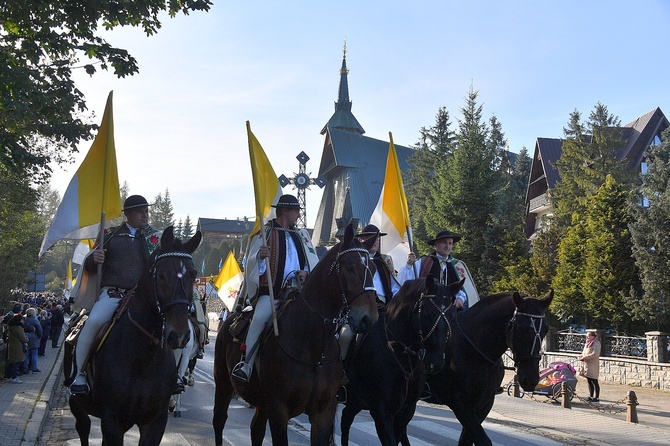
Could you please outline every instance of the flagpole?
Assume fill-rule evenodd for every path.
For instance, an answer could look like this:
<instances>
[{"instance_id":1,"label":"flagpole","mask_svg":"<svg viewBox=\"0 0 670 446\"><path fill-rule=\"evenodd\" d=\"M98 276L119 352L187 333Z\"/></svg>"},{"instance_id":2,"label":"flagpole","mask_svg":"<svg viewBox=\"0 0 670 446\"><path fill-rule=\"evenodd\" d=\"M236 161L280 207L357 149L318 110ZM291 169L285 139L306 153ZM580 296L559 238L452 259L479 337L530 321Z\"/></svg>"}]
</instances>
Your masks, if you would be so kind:
<instances>
[{"instance_id":1,"label":"flagpole","mask_svg":"<svg viewBox=\"0 0 670 446\"><path fill-rule=\"evenodd\" d=\"M278 329L278 325L275 306L273 284L270 265L270 261L266 261L266 276L268 284L268 288L272 311L272 318L274 334L277 338L279 336ZM262 244L266 246L266 241L264 229L265 223L262 214L258 214L258 217L261 223L260 235L261 235Z\"/></svg>"},{"instance_id":2,"label":"flagpole","mask_svg":"<svg viewBox=\"0 0 670 446\"><path fill-rule=\"evenodd\" d=\"M410 252L413 252L413 236L412 229L411 225L407 225L409 226L406 226L408 238L409 248L410 246ZM412 263L412 266L415 278L418 278L418 276L416 268L416 261Z\"/></svg>"},{"instance_id":3,"label":"flagpole","mask_svg":"<svg viewBox=\"0 0 670 446\"><path fill-rule=\"evenodd\" d=\"M101 219L98 237L98 249L104 252L104 233L106 217L107 201L108 201L107 192L108 161L109 151L108 142L111 133L113 138L113 120L108 120L106 123L105 145L103 169L101 211ZM102 263L97 264L96 293L96 297L100 294L102 277ZM108 94L109 112L113 118L113 107L112 103L113 97L113 91ZM108 111L106 106L106 112ZM112 123L110 127L110 122Z\"/></svg>"}]
</instances>

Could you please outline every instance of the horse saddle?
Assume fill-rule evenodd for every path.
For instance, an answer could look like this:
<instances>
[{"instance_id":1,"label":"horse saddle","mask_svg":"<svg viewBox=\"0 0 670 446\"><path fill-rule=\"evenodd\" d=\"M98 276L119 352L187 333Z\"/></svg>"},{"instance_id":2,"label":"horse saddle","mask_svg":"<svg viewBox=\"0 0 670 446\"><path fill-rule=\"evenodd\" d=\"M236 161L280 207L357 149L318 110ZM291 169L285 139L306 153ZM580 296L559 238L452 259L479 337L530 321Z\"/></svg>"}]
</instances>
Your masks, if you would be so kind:
<instances>
[{"instance_id":1,"label":"horse saddle","mask_svg":"<svg viewBox=\"0 0 670 446\"><path fill-rule=\"evenodd\" d=\"M244 343L251 322L253 318L254 310L253 306L247 305L241 312L237 312L230 316L234 318L229 328L229 332L233 338L233 342L240 344ZM279 300L280 306L277 312L277 318L281 317L281 314L299 293L300 291L296 288L291 287L284 290L281 294ZM261 334L260 339L263 340L267 337L272 329L272 324L268 323Z\"/></svg>"}]
</instances>

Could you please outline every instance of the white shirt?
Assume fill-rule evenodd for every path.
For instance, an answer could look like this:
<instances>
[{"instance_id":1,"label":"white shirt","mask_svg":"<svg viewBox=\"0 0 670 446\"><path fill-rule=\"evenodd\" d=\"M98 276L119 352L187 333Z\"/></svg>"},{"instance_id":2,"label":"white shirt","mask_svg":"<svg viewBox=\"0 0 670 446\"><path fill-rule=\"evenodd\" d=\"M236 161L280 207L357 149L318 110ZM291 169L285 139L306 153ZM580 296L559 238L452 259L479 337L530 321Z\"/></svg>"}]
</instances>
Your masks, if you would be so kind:
<instances>
[{"instance_id":1,"label":"white shirt","mask_svg":"<svg viewBox=\"0 0 670 446\"><path fill-rule=\"evenodd\" d=\"M416 277L414 271L419 273L421 269L421 257L414 263L414 267L412 264L407 264L400 268L398 275L398 282L402 285L405 281L417 278ZM464 302L467 302L467 295L461 288L456 295L455 298L460 299ZM446 264L442 264L441 267L443 273L446 269ZM438 259L443 259L441 256L437 255ZM450 260L451 256L446 259Z\"/></svg>"},{"instance_id":2,"label":"white shirt","mask_svg":"<svg viewBox=\"0 0 670 446\"><path fill-rule=\"evenodd\" d=\"M286 238L286 247L284 273L283 280L286 280L294 271L301 270L297 248L293 239L287 231ZM267 268L266 259L262 259L259 265L259 276L264 275ZM307 270L307 266L305 266L304 270Z\"/></svg>"}]
</instances>

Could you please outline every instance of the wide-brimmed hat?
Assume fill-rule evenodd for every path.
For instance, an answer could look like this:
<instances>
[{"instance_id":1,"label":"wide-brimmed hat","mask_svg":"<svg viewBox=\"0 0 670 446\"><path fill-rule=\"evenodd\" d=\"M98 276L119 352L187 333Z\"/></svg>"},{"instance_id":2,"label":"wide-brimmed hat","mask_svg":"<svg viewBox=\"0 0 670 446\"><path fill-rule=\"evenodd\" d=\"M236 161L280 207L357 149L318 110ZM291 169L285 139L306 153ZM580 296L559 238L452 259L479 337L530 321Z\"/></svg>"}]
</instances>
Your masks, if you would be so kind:
<instances>
[{"instance_id":1,"label":"wide-brimmed hat","mask_svg":"<svg viewBox=\"0 0 670 446\"><path fill-rule=\"evenodd\" d=\"M380 232L379 228L376 226L371 224L367 224L360 232L355 235L357 237L368 237L373 236L378 234L379 237L387 235L387 233Z\"/></svg>"},{"instance_id":2,"label":"wide-brimmed hat","mask_svg":"<svg viewBox=\"0 0 670 446\"><path fill-rule=\"evenodd\" d=\"M444 230L439 232L438 232L434 239L428 241L426 242L430 245L434 245L437 240L448 238L452 238L454 243L458 242L461 238L461 236L448 230Z\"/></svg>"},{"instance_id":3,"label":"wide-brimmed hat","mask_svg":"<svg viewBox=\"0 0 670 446\"><path fill-rule=\"evenodd\" d=\"M284 208L301 209L298 199L294 196L289 194L285 194L280 197L276 205L272 205L272 207L279 208L281 207Z\"/></svg>"},{"instance_id":4,"label":"wide-brimmed hat","mask_svg":"<svg viewBox=\"0 0 670 446\"><path fill-rule=\"evenodd\" d=\"M143 196L137 195L132 195L127 197L124 203L122 211L124 211L135 208L141 207L145 207L149 206L147 201Z\"/></svg>"}]
</instances>

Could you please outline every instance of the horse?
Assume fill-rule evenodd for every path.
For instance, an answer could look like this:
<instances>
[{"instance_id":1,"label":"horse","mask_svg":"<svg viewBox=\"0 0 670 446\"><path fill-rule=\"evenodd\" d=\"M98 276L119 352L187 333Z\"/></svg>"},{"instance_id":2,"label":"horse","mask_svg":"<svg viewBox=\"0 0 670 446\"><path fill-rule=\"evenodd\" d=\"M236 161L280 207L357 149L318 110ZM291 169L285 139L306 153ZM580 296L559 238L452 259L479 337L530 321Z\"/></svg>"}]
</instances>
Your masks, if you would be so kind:
<instances>
[{"instance_id":1,"label":"horse","mask_svg":"<svg viewBox=\"0 0 670 446\"><path fill-rule=\"evenodd\" d=\"M174 350L174 355L177 366L177 379L181 379L185 385L193 386L194 383L193 372L197 358L197 354L200 348L193 321L189 319L189 328L190 334L187 342L183 349L178 349ZM169 411L174 413L174 417L181 418L181 392L171 396L169 404Z\"/></svg>"},{"instance_id":2,"label":"horse","mask_svg":"<svg viewBox=\"0 0 670 446\"><path fill-rule=\"evenodd\" d=\"M186 244L173 236L173 227L168 227L162 234L159 247L150 255L139 282L126 310L119 316L104 342L91 361L93 382L91 392L86 395L72 395L69 399L70 409L75 418L75 425L82 446L88 446L91 423L90 415L100 419L104 445L122 445L124 435L134 424L140 428L139 446L159 446L166 427L168 414L168 403L177 375L173 349L185 347L189 334L188 310L197 273L191 255L199 245L202 236L199 230Z\"/></svg>"},{"instance_id":3,"label":"horse","mask_svg":"<svg viewBox=\"0 0 670 446\"><path fill-rule=\"evenodd\" d=\"M347 400L341 416L341 445L347 446L350 428L356 415L363 409L367 409L374 420L378 436L382 445L395 446L406 433L407 426L414 414L417 402L424 385L426 373L435 374L444 366L444 351L450 332L446 311L456 293L462 288L464 280L445 286L436 281L430 276L405 282L397 294L390 302L371 331L345 362L345 370L350 381L347 387Z\"/></svg>"},{"instance_id":4,"label":"horse","mask_svg":"<svg viewBox=\"0 0 670 446\"><path fill-rule=\"evenodd\" d=\"M507 349L511 349L520 385L527 391L533 391L539 380L539 370L540 352L542 341L548 330L545 313L553 297L553 290L541 299L522 297L517 291L492 295L484 298L464 312L449 311L448 315L453 330L445 351L447 365L438 374L426 377L433 397L430 402L445 404L449 406L461 424L462 430L459 440L459 446L474 445L492 445L491 441L481 425L490 412L504 376L504 369L501 358ZM405 436L403 444L409 444Z\"/></svg>"},{"instance_id":5,"label":"horse","mask_svg":"<svg viewBox=\"0 0 670 446\"><path fill-rule=\"evenodd\" d=\"M304 412L308 414L311 425L310 444L325 445L332 434L337 405L336 396L342 375L342 364L336 333L346 322L357 333L369 331L378 318L368 250L374 242L373 238L362 244L354 236L353 224L346 227L343 240L328 251L308 276L301 290L284 308L278 316L278 336L263 336L254 371L248 384L241 383L231 377L232 368L241 360L240 345L235 343L229 327L236 318L232 316L227 318L216 339L214 364L215 396L213 423L216 445L220 446L223 441L222 435L230 402L235 391L256 410L250 428L252 445L259 446L263 443L268 420L274 446L288 445L287 427L289 419Z\"/></svg>"}]
</instances>

